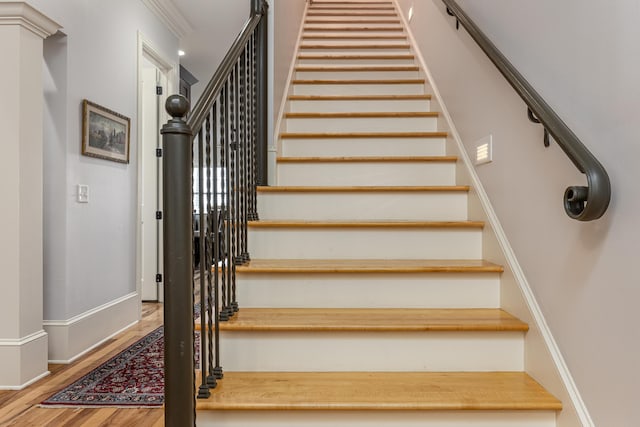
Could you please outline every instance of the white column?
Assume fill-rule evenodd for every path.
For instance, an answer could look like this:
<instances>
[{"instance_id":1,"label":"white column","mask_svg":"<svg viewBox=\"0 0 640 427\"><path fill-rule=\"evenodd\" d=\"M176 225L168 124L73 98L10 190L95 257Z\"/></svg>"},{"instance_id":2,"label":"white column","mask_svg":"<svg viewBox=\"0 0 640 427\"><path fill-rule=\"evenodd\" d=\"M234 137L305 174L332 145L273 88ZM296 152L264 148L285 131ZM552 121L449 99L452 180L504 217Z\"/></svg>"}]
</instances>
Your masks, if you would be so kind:
<instances>
[{"instance_id":1,"label":"white column","mask_svg":"<svg viewBox=\"0 0 640 427\"><path fill-rule=\"evenodd\" d=\"M42 327L43 307L43 137L43 93L42 84L43 40L60 29L59 25L22 1L0 1L0 255L0 389L19 389L47 374L47 336Z\"/></svg>"}]
</instances>

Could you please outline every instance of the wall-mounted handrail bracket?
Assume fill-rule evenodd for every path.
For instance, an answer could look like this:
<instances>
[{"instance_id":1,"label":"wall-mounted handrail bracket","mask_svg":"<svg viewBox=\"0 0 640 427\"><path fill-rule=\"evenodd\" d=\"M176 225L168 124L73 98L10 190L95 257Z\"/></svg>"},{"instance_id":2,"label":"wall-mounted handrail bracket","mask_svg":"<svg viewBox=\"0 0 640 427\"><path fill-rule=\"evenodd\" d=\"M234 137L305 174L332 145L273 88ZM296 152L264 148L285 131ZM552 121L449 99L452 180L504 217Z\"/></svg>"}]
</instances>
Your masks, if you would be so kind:
<instances>
[{"instance_id":1,"label":"wall-mounted handrail bracket","mask_svg":"<svg viewBox=\"0 0 640 427\"><path fill-rule=\"evenodd\" d=\"M522 75L507 59L461 8L455 0L442 0L446 7L446 13L456 18L457 23L462 24L469 34L528 106L528 116L532 122L541 124L545 130L544 140L547 147L551 136L580 172L586 175L587 186L572 186L566 189L564 196L564 208L568 216L579 221L590 221L600 218L607 210L611 196L611 189L609 176L603 166Z\"/></svg>"},{"instance_id":2,"label":"wall-mounted handrail bracket","mask_svg":"<svg viewBox=\"0 0 640 427\"><path fill-rule=\"evenodd\" d=\"M537 124L541 124L541 122L534 114L530 107L528 107L527 110L528 117L531 122ZM549 148L550 144L550 139L549 132L545 126L544 128L544 146Z\"/></svg>"},{"instance_id":3,"label":"wall-mounted handrail bracket","mask_svg":"<svg viewBox=\"0 0 640 427\"><path fill-rule=\"evenodd\" d=\"M455 17L455 15L447 6L446 11L449 16ZM458 19L456 19L456 29L459 30L460 23Z\"/></svg>"}]
</instances>

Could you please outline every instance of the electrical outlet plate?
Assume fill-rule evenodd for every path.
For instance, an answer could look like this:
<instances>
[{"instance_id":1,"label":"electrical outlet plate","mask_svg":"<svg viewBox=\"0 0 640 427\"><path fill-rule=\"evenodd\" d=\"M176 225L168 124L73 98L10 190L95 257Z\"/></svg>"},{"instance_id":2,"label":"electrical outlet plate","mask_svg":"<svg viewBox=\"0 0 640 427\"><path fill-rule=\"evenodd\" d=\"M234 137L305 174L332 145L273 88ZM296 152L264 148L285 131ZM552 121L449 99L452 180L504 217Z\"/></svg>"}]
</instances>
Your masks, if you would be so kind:
<instances>
[{"instance_id":1,"label":"electrical outlet plate","mask_svg":"<svg viewBox=\"0 0 640 427\"><path fill-rule=\"evenodd\" d=\"M89 201L89 189L88 185L84 185L80 184L77 187L77 202L80 203L88 203Z\"/></svg>"},{"instance_id":2,"label":"electrical outlet plate","mask_svg":"<svg viewBox=\"0 0 640 427\"><path fill-rule=\"evenodd\" d=\"M476 152L475 164L478 165L484 164L492 162L492 136L491 134L475 142Z\"/></svg>"}]
</instances>

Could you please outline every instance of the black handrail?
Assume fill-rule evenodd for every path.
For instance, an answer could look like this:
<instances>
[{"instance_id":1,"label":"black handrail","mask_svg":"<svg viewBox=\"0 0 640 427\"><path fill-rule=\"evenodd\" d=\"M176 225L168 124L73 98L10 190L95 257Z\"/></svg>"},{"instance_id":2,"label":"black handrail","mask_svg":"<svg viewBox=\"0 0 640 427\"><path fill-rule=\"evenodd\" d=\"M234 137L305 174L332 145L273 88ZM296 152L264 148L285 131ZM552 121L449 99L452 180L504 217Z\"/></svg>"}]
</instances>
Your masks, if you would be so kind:
<instances>
[{"instance_id":1,"label":"black handrail","mask_svg":"<svg viewBox=\"0 0 640 427\"><path fill-rule=\"evenodd\" d=\"M587 186L572 186L567 188L564 194L564 207L567 214L573 219L584 221L590 221L600 218L606 211L610 201L611 193L610 181L607 172L601 164L536 91L459 6L455 0L442 0L446 6L448 14L455 17L458 23L462 25L521 97L535 117L553 137L564 152L572 161L578 170L586 175L587 181Z\"/></svg>"}]
</instances>

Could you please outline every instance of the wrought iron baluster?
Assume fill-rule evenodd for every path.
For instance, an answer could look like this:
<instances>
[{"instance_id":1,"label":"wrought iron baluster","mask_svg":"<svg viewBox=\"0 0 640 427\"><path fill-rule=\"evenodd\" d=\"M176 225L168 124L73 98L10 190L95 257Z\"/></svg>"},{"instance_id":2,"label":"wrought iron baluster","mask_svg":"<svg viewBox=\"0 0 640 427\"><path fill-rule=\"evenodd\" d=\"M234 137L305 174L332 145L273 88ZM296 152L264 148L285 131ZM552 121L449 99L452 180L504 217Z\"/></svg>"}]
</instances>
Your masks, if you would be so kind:
<instances>
[{"instance_id":1,"label":"wrought iron baluster","mask_svg":"<svg viewBox=\"0 0 640 427\"><path fill-rule=\"evenodd\" d=\"M210 395L209 384L207 383L208 365L208 360L206 356L206 317L207 311L205 302L206 292L206 273L205 268L207 263L206 250L207 227L205 213L205 199L204 172L204 145L205 141L204 130L201 128L198 133L197 154L198 161L197 168L198 192L198 221L193 222L200 225L194 225L194 236L198 235L199 259L198 263L199 265L200 321L201 337L200 341L201 347L200 367L201 369L201 384L198 390L197 398L208 398ZM210 118L207 116L207 123Z\"/></svg>"},{"instance_id":2,"label":"wrought iron baluster","mask_svg":"<svg viewBox=\"0 0 640 427\"><path fill-rule=\"evenodd\" d=\"M240 175L239 200L240 204L239 215L240 219L239 228L239 250L241 262L243 264L249 261L249 256L247 248L247 190L248 186L247 149L248 130L247 125L247 98L248 94L247 73L247 50L246 46L240 58L240 101L239 105L240 111L240 122L239 153L240 165L239 170Z\"/></svg>"},{"instance_id":3,"label":"wrought iron baluster","mask_svg":"<svg viewBox=\"0 0 640 427\"><path fill-rule=\"evenodd\" d=\"M239 130L240 126L239 121L239 61L237 61L232 72L233 80L233 103L234 133L233 148L231 152L231 169L233 188L233 197L232 204L233 208L232 223L232 249L231 251L233 259L231 265L232 273L230 306L235 314L238 310L238 305L236 295L236 270L237 260L239 256L239 187L238 183L239 179L239 166L240 162L238 157L239 143Z\"/></svg>"},{"instance_id":4,"label":"wrought iron baluster","mask_svg":"<svg viewBox=\"0 0 640 427\"><path fill-rule=\"evenodd\" d=\"M257 177L257 128L257 73L256 50L256 29L252 35L250 43L251 51L251 89L252 93L251 100L251 124L250 161L251 202L250 207L249 219L253 221L259 220L257 209L257 193L256 189Z\"/></svg>"},{"instance_id":5,"label":"wrought iron baluster","mask_svg":"<svg viewBox=\"0 0 640 427\"><path fill-rule=\"evenodd\" d=\"M222 123L219 129L217 125L218 104L222 98L222 93L219 99L220 100L213 104L213 148L212 152L213 178L212 188L213 196L213 206L208 209L211 225L211 241L213 258L212 265L212 272L214 284L212 291L213 295L213 302L210 301L209 322L209 329L213 328L211 322L214 321L214 341L215 361L209 364L214 367L212 371L213 375L216 379L223 379L223 373L220 358L220 330L219 305L220 265L222 258L221 248L222 238L220 231L220 206L218 200L223 196L219 189L218 172L220 169L218 154L218 136L222 129ZM211 290L211 279L208 284ZM212 354L210 346L210 355Z\"/></svg>"},{"instance_id":6,"label":"wrought iron baluster","mask_svg":"<svg viewBox=\"0 0 640 427\"><path fill-rule=\"evenodd\" d=\"M212 287L212 267L215 262L213 248L214 243L217 242L215 230L211 215L212 209L212 198L216 196L216 188L212 186L212 175L214 164L212 164L212 137L213 139L213 151L215 155L216 134L217 130L216 125L216 105L214 102L210 114L206 120L205 159L207 196L206 215L207 228L206 233L207 244L206 269L207 282L206 291L207 335L206 333L208 370L207 383L212 389L217 385L214 363L214 336L213 319L217 317L217 307L214 313L214 306L213 295L218 291ZM203 352L201 358L205 358Z\"/></svg>"},{"instance_id":7,"label":"wrought iron baluster","mask_svg":"<svg viewBox=\"0 0 640 427\"><path fill-rule=\"evenodd\" d=\"M228 100L229 92L229 83L228 79L221 91L220 102L220 124L221 130L220 153L220 161L223 166L221 176L222 200L222 205L220 211L220 223L217 231L220 235L221 255L221 276L222 280L221 291L221 306L219 319L225 321L230 318L229 312L228 299L230 284L229 266L230 268L229 239L229 234L228 230L229 222L229 149L229 124L228 120L229 106Z\"/></svg>"}]
</instances>

